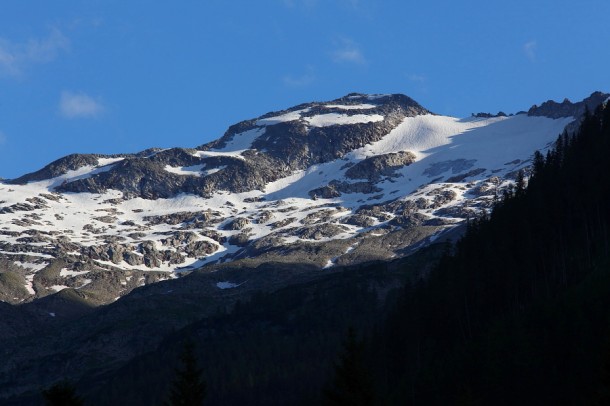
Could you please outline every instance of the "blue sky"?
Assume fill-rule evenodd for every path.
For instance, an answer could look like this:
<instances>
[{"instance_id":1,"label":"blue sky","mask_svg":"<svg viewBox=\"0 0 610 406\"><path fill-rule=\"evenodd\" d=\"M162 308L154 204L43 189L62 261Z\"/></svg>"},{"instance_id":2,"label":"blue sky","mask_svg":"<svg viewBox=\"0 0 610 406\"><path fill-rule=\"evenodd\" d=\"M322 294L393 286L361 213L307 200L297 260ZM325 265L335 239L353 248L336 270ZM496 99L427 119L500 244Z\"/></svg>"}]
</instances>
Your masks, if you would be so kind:
<instances>
[{"instance_id":1,"label":"blue sky","mask_svg":"<svg viewBox=\"0 0 610 406\"><path fill-rule=\"evenodd\" d=\"M610 23L610 1L489 1L289 0L231 1L56 0L3 0L0 15L0 177L12 178L37 169L68 153L107 153L134 152L151 147L193 147L219 137L233 123L304 102L334 99L351 92L407 94L435 113L462 117L478 111L517 112L548 99L580 100L595 90L610 91Z\"/></svg>"}]
</instances>

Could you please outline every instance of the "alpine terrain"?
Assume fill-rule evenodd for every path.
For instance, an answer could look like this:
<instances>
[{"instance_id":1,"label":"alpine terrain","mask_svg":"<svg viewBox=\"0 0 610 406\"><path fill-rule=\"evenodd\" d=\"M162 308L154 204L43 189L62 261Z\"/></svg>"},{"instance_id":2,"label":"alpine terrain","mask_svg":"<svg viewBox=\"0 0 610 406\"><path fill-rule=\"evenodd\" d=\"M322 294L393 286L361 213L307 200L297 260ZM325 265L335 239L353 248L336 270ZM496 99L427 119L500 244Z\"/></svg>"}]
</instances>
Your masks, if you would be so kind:
<instances>
[{"instance_id":1,"label":"alpine terrain","mask_svg":"<svg viewBox=\"0 0 610 406\"><path fill-rule=\"evenodd\" d=\"M581 244L604 234L604 248L608 251L604 209L570 201L569 196L597 196L591 177L606 151L589 146L584 155L567 149L585 138L573 134L607 130L609 94L597 92L580 102L546 102L515 114L478 113L464 119L435 115L404 94L351 94L332 101L307 103L232 125L220 139L192 148L150 149L134 154L73 154L60 159L35 172L0 182L0 403L11 405L40 404L44 388L64 389L73 383L89 405L163 404L185 337L197 344L192 353L202 359L209 404L228 405L320 404L322 392L348 326L368 334L368 348L351 331L342 363L361 356L358 349L369 348L367 362L382 395L403 405L405 399L420 399L422 404L451 404L457 395L465 403L499 371L508 371L511 379L512 366L502 369L496 355L512 351L486 351L503 345L505 316L548 314L532 307L536 300L551 299L582 279L570 278L580 254L592 270L605 264L592 248ZM587 220L558 234L553 229L575 211L585 212ZM562 355L568 348L547 346L553 337L570 336L572 330L542 335L541 348L558 348ZM342 368L335 363L337 378L325 395L341 397ZM527 179L538 185L536 200L525 206ZM535 359L525 343L520 354L525 363ZM467 223L472 225L458 245L438 244L463 236ZM494 208L495 223L497 230L482 219ZM437 389L439 379L447 383L443 399ZM552 209L555 217L539 214ZM471 359L482 365L469 368ZM566 202L568 209L553 208ZM575 169L568 165L577 156Z\"/></svg>"},{"instance_id":2,"label":"alpine terrain","mask_svg":"<svg viewBox=\"0 0 610 406\"><path fill-rule=\"evenodd\" d=\"M28 302L68 289L93 306L112 302L139 286L178 277L196 269L209 274L211 290L277 287L285 276L247 271L269 263L290 275L406 256L491 207L503 190L513 184L520 173L528 175L534 150L546 151L561 132L575 128L587 107L591 110L609 97L599 92L578 103L550 101L514 115L477 114L464 119L435 115L407 96L351 94L328 102L312 102L232 125L220 139L192 148L150 149L134 154L73 154L60 159L37 171L0 183L0 262L2 266L0 300L13 304Z\"/></svg>"}]
</instances>

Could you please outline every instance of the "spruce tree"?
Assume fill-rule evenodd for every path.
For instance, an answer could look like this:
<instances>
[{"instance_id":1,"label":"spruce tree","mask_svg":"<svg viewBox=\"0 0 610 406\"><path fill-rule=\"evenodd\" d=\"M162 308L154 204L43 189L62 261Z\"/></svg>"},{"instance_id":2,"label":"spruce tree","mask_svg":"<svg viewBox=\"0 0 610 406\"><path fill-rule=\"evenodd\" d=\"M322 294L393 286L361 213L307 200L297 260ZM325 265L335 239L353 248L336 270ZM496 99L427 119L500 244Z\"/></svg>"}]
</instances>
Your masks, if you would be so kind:
<instances>
[{"instance_id":1,"label":"spruce tree","mask_svg":"<svg viewBox=\"0 0 610 406\"><path fill-rule=\"evenodd\" d=\"M170 391L169 399L166 403L167 406L202 406L206 393L206 384L202 377L202 370L198 367L194 351L194 345L192 341L187 341L184 345L180 358L181 362L181 367L176 370L176 375L173 382Z\"/></svg>"},{"instance_id":2,"label":"spruce tree","mask_svg":"<svg viewBox=\"0 0 610 406\"><path fill-rule=\"evenodd\" d=\"M516 179L516 195L518 196L522 196L525 191L527 185L525 179L525 174L523 170L524 169L522 169L518 171Z\"/></svg>"},{"instance_id":3,"label":"spruce tree","mask_svg":"<svg viewBox=\"0 0 610 406\"><path fill-rule=\"evenodd\" d=\"M365 367L363 358L364 348L364 344L362 340L358 340L354 328L349 328L347 338L343 345L343 351L338 363L334 365L335 374L331 384L324 389L324 404L328 406L368 406L373 404L373 390L370 376Z\"/></svg>"},{"instance_id":4,"label":"spruce tree","mask_svg":"<svg viewBox=\"0 0 610 406\"><path fill-rule=\"evenodd\" d=\"M76 395L74 387L70 384L66 382L62 382L54 385L42 392L43 397L47 406L83 406L83 400Z\"/></svg>"}]
</instances>

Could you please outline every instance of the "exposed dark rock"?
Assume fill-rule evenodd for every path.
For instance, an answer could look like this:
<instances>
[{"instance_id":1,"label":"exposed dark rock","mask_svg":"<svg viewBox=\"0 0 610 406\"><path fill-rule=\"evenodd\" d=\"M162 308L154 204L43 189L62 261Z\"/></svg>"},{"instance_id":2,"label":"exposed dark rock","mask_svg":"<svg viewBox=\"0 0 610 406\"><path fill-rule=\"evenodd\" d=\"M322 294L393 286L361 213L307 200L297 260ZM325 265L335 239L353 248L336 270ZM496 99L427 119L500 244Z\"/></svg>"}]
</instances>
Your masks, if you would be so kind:
<instances>
[{"instance_id":1,"label":"exposed dark rock","mask_svg":"<svg viewBox=\"0 0 610 406\"><path fill-rule=\"evenodd\" d=\"M501 111L496 114L481 112L474 114L473 112L472 116L478 118L487 118L500 117L504 117L508 116L503 112Z\"/></svg>"},{"instance_id":2,"label":"exposed dark rock","mask_svg":"<svg viewBox=\"0 0 610 406\"><path fill-rule=\"evenodd\" d=\"M228 241L230 244L242 247L246 246L249 243L251 234L249 233L250 229L244 229L238 234L231 236Z\"/></svg>"},{"instance_id":3,"label":"exposed dark rock","mask_svg":"<svg viewBox=\"0 0 610 406\"><path fill-rule=\"evenodd\" d=\"M465 218L475 218L478 212L473 209L463 205L457 206L451 206L443 208L436 210L434 214L438 216L458 218L464 219Z\"/></svg>"},{"instance_id":4,"label":"exposed dark rock","mask_svg":"<svg viewBox=\"0 0 610 406\"><path fill-rule=\"evenodd\" d=\"M296 218L294 217L290 217L283 220L276 222L270 224L269 226L273 229L275 229L283 227L290 224L296 220Z\"/></svg>"},{"instance_id":5,"label":"exposed dark rock","mask_svg":"<svg viewBox=\"0 0 610 406\"><path fill-rule=\"evenodd\" d=\"M15 213L13 212L20 211L32 211L38 208L37 206L28 204L26 203L17 203L10 206L1 208L0 210L0 214Z\"/></svg>"},{"instance_id":6,"label":"exposed dark rock","mask_svg":"<svg viewBox=\"0 0 610 406\"><path fill-rule=\"evenodd\" d=\"M190 257L203 257L213 253L217 251L218 246L209 242L205 241L195 241L187 244L184 248L184 252Z\"/></svg>"},{"instance_id":7,"label":"exposed dark rock","mask_svg":"<svg viewBox=\"0 0 610 406\"><path fill-rule=\"evenodd\" d=\"M330 222L338 211L334 209L324 209L308 214L303 220L302 218L301 223L307 225L325 222Z\"/></svg>"},{"instance_id":8,"label":"exposed dark rock","mask_svg":"<svg viewBox=\"0 0 610 406\"><path fill-rule=\"evenodd\" d=\"M198 232L203 236L207 237L219 243L220 244L224 244L226 241L226 237L223 236L218 232L214 230L206 229L202 230Z\"/></svg>"},{"instance_id":9,"label":"exposed dark rock","mask_svg":"<svg viewBox=\"0 0 610 406\"><path fill-rule=\"evenodd\" d=\"M395 176L395 171L414 162L416 158L413 153L406 151L400 151L400 152L384 154L367 158L350 167L345 173L348 178L355 179L367 179L370 181L377 181L384 176Z\"/></svg>"},{"instance_id":10,"label":"exposed dark rock","mask_svg":"<svg viewBox=\"0 0 610 406\"><path fill-rule=\"evenodd\" d=\"M451 170L453 174L459 173L469 169L475 164L476 160L457 159L455 160L450 160L436 163L425 169L423 173L429 176L437 176Z\"/></svg>"},{"instance_id":11,"label":"exposed dark rock","mask_svg":"<svg viewBox=\"0 0 610 406\"><path fill-rule=\"evenodd\" d=\"M155 245L154 241L145 241L139 244L139 250L143 255L143 262L146 267L152 268L156 268L161 265L160 254Z\"/></svg>"},{"instance_id":12,"label":"exposed dark rock","mask_svg":"<svg viewBox=\"0 0 610 406\"><path fill-rule=\"evenodd\" d=\"M93 219L104 223L115 223L117 220L117 218L112 216L102 216L98 217L94 217Z\"/></svg>"},{"instance_id":13,"label":"exposed dark rock","mask_svg":"<svg viewBox=\"0 0 610 406\"><path fill-rule=\"evenodd\" d=\"M261 212L257 219L257 223L262 224L266 223L274 217L272 212L266 210Z\"/></svg>"},{"instance_id":14,"label":"exposed dark rock","mask_svg":"<svg viewBox=\"0 0 610 406\"><path fill-rule=\"evenodd\" d=\"M309 196L315 199L320 198L329 199L339 197L342 195L334 186L329 185L314 189L308 192Z\"/></svg>"},{"instance_id":15,"label":"exposed dark rock","mask_svg":"<svg viewBox=\"0 0 610 406\"><path fill-rule=\"evenodd\" d=\"M474 187L469 190L469 193L475 196L493 196L498 195L499 191L499 187L502 181L499 177L494 176L482 182L480 182Z\"/></svg>"},{"instance_id":16,"label":"exposed dark rock","mask_svg":"<svg viewBox=\"0 0 610 406\"><path fill-rule=\"evenodd\" d=\"M174 265L180 264L185 262L185 259L183 255L182 255L178 252L170 250L165 250L160 254L160 259L164 262Z\"/></svg>"},{"instance_id":17,"label":"exposed dark rock","mask_svg":"<svg viewBox=\"0 0 610 406\"><path fill-rule=\"evenodd\" d=\"M115 243L110 243L108 244L98 245L94 245L86 247L81 247L81 255L87 258L95 260L108 261L118 264L123 260L124 253L132 250L132 246Z\"/></svg>"},{"instance_id":18,"label":"exposed dark rock","mask_svg":"<svg viewBox=\"0 0 610 406\"><path fill-rule=\"evenodd\" d=\"M341 196L342 193L359 193L368 194L380 192L382 190L370 182L360 182L350 183L345 181L331 180L328 185L309 191L308 194L313 198L332 198Z\"/></svg>"},{"instance_id":19,"label":"exposed dark rock","mask_svg":"<svg viewBox=\"0 0 610 406\"><path fill-rule=\"evenodd\" d=\"M51 163L38 171L31 173L9 181L10 184L24 184L30 182L50 179L64 174L71 170L75 170L88 165L94 166L98 164L98 157L103 157L102 155L84 154L72 154L59 159Z\"/></svg>"},{"instance_id":20,"label":"exposed dark rock","mask_svg":"<svg viewBox=\"0 0 610 406\"><path fill-rule=\"evenodd\" d=\"M32 204L37 208L43 208L48 207L48 202L43 199L39 197L30 197L25 199L28 202Z\"/></svg>"},{"instance_id":21,"label":"exposed dark rock","mask_svg":"<svg viewBox=\"0 0 610 406\"><path fill-rule=\"evenodd\" d=\"M452 201L457 197L457 193L451 189L441 188L436 188L427 193L427 196L433 196L433 202L430 207L437 208L442 206Z\"/></svg>"},{"instance_id":22,"label":"exposed dark rock","mask_svg":"<svg viewBox=\"0 0 610 406\"><path fill-rule=\"evenodd\" d=\"M124 252L123 255L123 260L128 264L134 266L138 266L143 264L144 260L143 256L138 254L134 252Z\"/></svg>"},{"instance_id":23,"label":"exposed dark rock","mask_svg":"<svg viewBox=\"0 0 610 406\"><path fill-rule=\"evenodd\" d=\"M567 98L560 103L550 100L543 103L539 106L535 105L531 107L527 113L530 116L542 116L552 118L554 119L566 117L573 117L578 118L582 116L587 109L592 112L603 102L610 97L610 94L599 92L594 92L587 98L582 101L574 103L570 102Z\"/></svg>"},{"instance_id":24,"label":"exposed dark rock","mask_svg":"<svg viewBox=\"0 0 610 406\"><path fill-rule=\"evenodd\" d=\"M263 197L252 197L248 198L245 198L244 201L246 203L251 203L265 201L265 198Z\"/></svg>"},{"instance_id":25,"label":"exposed dark rock","mask_svg":"<svg viewBox=\"0 0 610 406\"><path fill-rule=\"evenodd\" d=\"M390 221L388 224L398 226L402 228L408 228L420 226L428 219L428 217L419 213L413 213L409 214L397 216Z\"/></svg>"},{"instance_id":26,"label":"exposed dark rock","mask_svg":"<svg viewBox=\"0 0 610 406\"><path fill-rule=\"evenodd\" d=\"M356 214L363 215L375 218L379 220L377 221L383 222L392 219L393 217L392 215L384 211L382 207L377 205L378 206L363 206L356 211Z\"/></svg>"},{"instance_id":27,"label":"exposed dark rock","mask_svg":"<svg viewBox=\"0 0 610 406\"><path fill-rule=\"evenodd\" d=\"M284 247L284 239L274 234L271 234L258 239L248 246L248 251L250 256L256 256L268 251L277 249L279 247Z\"/></svg>"},{"instance_id":28,"label":"exposed dark rock","mask_svg":"<svg viewBox=\"0 0 610 406\"><path fill-rule=\"evenodd\" d=\"M220 221L220 212L204 211L202 212L178 212L165 215L146 216L142 219L152 225L163 224L176 225L182 223L196 222L211 223Z\"/></svg>"},{"instance_id":29,"label":"exposed dark rock","mask_svg":"<svg viewBox=\"0 0 610 406\"><path fill-rule=\"evenodd\" d=\"M167 198L183 193L207 196L218 189L237 193L255 190L263 190L266 184L286 176L296 170L304 169L312 165L332 161L355 149L379 140L401 122L403 118L429 112L411 99L403 95L389 95L369 100L363 95L350 95L328 103L353 104L362 103L364 99L377 107L366 110L366 114L376 114L384 117L381 121L321 127L310 127L304 119L258 127L257 120L248 120L234 125L217 141L197 147L203 151L224 146L235 137L246 131L259 129L261 134L252 144L253 150L244 151L241 158L225 156L198 157L194 150L175 148L123 156L124 159L114 164L109 170L96 173L88 177L71 181L55 187L57 191L101 193L111 189L121 191L126 198L139 197L150 199ZM15 180L16 183L49 178L86 165L98 165L98 155L73 155L57 161L37 172ZM363 114L361 110L349 110L325 107L324 103L309 103L288 110L266 114L263 118L309 108L303 116L338 112L344 115ZM190 176L173 173L166 170L167 165L174 167L201 165L208 169L217 168L223 169L205 176Z\"/></svg>"},{"instance_id":30,"label":"exposed dark rock","mask_svg":"<svg viewBox=\"0 0 610 406\"><path fill-rule=\"evenodd\" d=\"M375 221L370 217L363 214L357 214L350 216L345 219L342 221L343 223L357 226L362 227L370 227L374 225Z\"/></svg>"},{"instance_id":31,"label":"exposed dark rock","mask_svg":"<svg viewBox=\"0 0 610 406\"><path fill-rule=\"evenodd\" d=\"M318 224L320 225L315 225L304 227L299 228L295 230L295 234L304 239L320 240L320 239L333 237L339 234L346 232L349 229L344 226L335 224Z\"/></svg>"},{"instance_id":32,"label":"exposed dark rock","mask_svg":"<svg viewBox=\"0 0 610 406\"><path fill-rule=\"evenodd\" d=\"M161 243L165 246L174 247L178 247L185 244L189 244L198 240L197 234L193 232L174 232L171 237L164 239L160 239Z\"/></svg>"},{"instance_id":33,"label":"exposed dark rock","mask_svg":"<svg viewBox=\"0 0 610 406\"><path fill-rule=\"evenodd\" d=\"M59 202L61 199L61 195L57 194L52 194L42 193L39 195L45 198L45 199L54 201Z\"/></svg>"},{"instance_id":34,"label":"exposed dark rock","mask_svg":"<svg viewBox=\"0 0 610 406\"><path fill-rule=\"evenodd\" d=\"M447 178L446 181L447 182L455 183L460 182L469 177L477 176L486 171L486 169L482 168L477 168L462 174Z\"/></svg>"},{"instance_id":35,"label":"exposed dark rock","mask_svg":"<svg viewBox=\"0 0 610 406\"><path fill-rule=\"evenodd\" d=\"M247 226L250 222L247 218L242 217L238 217L228 222L223 228L223 229L228 230L240 230Z\"/></svg>"},{"instance_id":36,"label":"exposed dark rock","mask_svg":"<svg viewBox=\"0 0 610 406\"><path fill-rule=\"evenodd\" d=\"M72 181L56 187L57 192L79 192L102 193L109 189L120 190L127 197L140 197L149 199L166 198L174 196L178 191L192 193L198 189L199 177L189 176L182 176L166 171L164 161L147 158L128 157L113 166L111 170L95 174L89 177Z\"/></svg>"}]
</instances>

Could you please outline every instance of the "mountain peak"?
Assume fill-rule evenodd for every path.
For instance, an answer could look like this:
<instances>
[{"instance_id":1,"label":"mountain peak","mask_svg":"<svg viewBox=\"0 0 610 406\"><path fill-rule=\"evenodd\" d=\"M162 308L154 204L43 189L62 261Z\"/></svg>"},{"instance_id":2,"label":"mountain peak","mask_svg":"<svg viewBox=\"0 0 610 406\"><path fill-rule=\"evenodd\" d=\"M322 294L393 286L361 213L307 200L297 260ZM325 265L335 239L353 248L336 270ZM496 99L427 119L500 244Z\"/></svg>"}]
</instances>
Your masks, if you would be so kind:
<instances>
[{"instance_id":1,"label":"mountain peak","mask_svg":"<svg viewBox=\"0 0 610 406\"><path fill-rule=\"evenodd\" d=\"M539 106L535 105L530 108L528 112L528 116L542 116L556 119L566 117L573 117L577 118L583 115L587 109L592 111L598 106L610 97L610 94L604 93L599 91L595 91L590 96L579 102L572 103L569 99L565 98L561 103L551 100L546 101Z\"/></svg>"},{"instance_id":2,"label":"mountain peak","mask_svg":"<svg viewBox=\"0 0 610 406\"><path fill-rule=\"evenodd\" d=\"M66 156L29 175L0 184L3 194L0 209L1 260L14 261L17 286L4 296L14 302L45 296L66 287L101 295L100 302L107 302L138 286L206 266L221 275L226 267L253 266L271 262L302 266L301 271L404 256L493 205L494 198L513 182L519 170L527 171L533 151L546 149L575 117L563 117L564 111L606 98L601 92L582 102L547 102L530 113L549 116L532 118L524 114L457 119L433 114L406 95L351 93L334 100L302 104L236 123L218 140L193 148L151 149L134 154L111 155L77 154ZM218 280L237 284L235 277Z\"/></svg>"}]
</instances>

